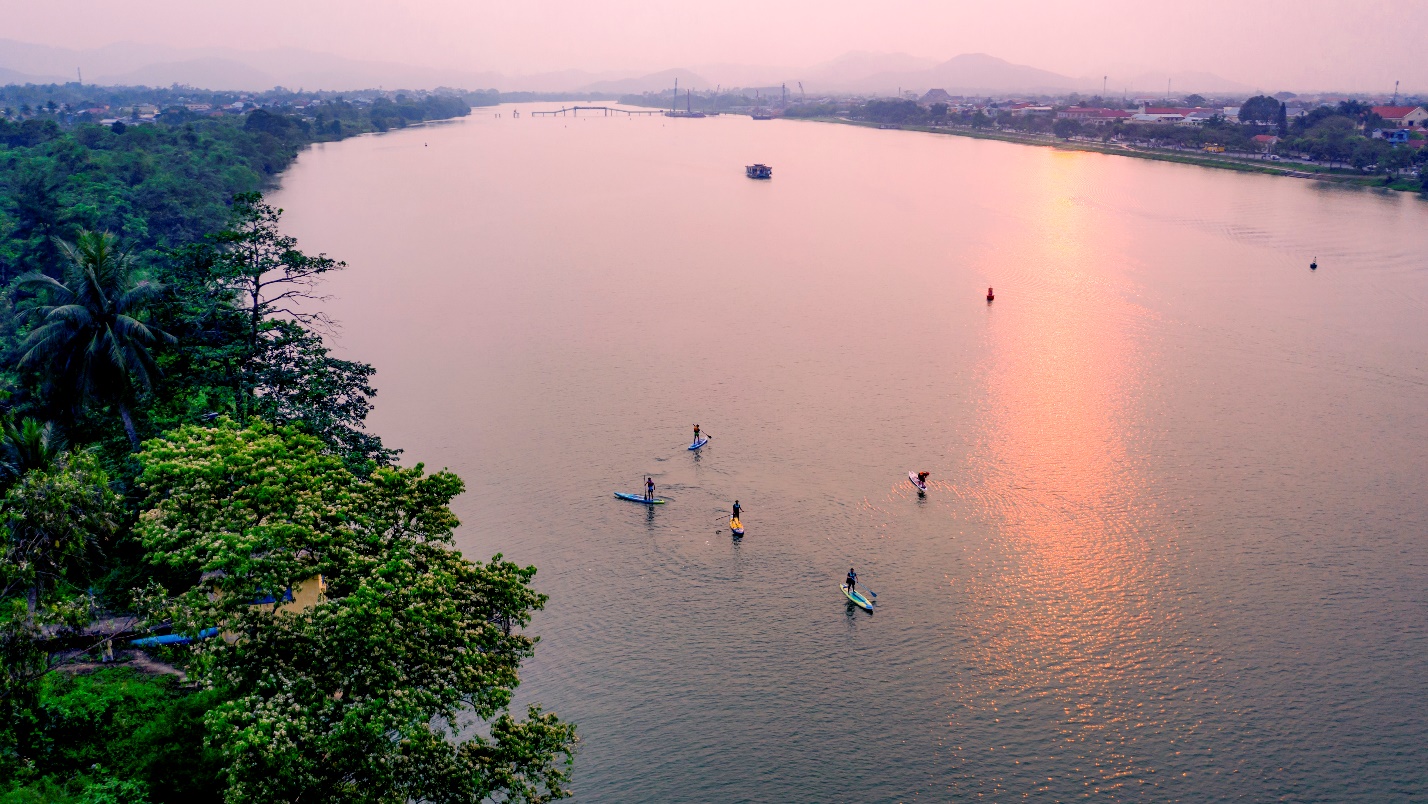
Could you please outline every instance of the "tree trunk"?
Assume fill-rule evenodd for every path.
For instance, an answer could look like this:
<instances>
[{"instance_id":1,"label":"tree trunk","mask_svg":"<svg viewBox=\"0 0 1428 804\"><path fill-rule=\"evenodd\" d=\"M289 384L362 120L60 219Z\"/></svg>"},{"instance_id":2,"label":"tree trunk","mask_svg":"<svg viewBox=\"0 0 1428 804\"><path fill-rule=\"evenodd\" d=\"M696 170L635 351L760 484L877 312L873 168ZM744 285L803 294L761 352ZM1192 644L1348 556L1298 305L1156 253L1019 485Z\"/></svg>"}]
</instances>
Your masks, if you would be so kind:
<instances>
[{"instance_id":1,"label":"tree trunk","mask_svg":"<svg viewBox=\"0 0 1428 804\"><path fill-rule=\"evenodd\" d=\"M131 452L138 452L141 447L141 443L138 437L129 408L125 403L119 403L118 409L124 425L126 433L131 444Z\"/></svg>"}]
</instances>

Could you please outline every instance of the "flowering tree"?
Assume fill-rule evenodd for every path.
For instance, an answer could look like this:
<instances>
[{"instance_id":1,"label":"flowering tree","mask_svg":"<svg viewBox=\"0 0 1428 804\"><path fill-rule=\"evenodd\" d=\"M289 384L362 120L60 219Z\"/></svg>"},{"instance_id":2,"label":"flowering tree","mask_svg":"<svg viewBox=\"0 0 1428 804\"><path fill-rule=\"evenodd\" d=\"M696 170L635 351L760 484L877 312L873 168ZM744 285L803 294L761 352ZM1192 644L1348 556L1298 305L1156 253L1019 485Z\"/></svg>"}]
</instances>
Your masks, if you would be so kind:
<instances>
[{"instance_id":1,"label":"flowering tree","mask_svg":"<svg viewBox=\"0 0 1428 804\"><path fill-rule=\"evenodd\" d=\"M469 562L453 549L451 535L458 522L447 506L464 486L448 471L427 475L422 467L377 469L369 478L357 479L319 440L298 431L256 424L244 429L226 421L213 428L187 427L151 442L140 456L150 500L138 530L152 560L204 580L174 599L175 626L191 634L215 627L225 636L193 642L193 673L226 698L206 718L212 742L223 750L232 801L545 801L566 796L575 727L533 706L520 721L507 712L521 660L532 655L536 640L519 631L547 599L528 586L536 570L494 558L488 563ZM310 606L284 605L284 592L321 574L326 594Z\"/></svg>"}]
</instances>

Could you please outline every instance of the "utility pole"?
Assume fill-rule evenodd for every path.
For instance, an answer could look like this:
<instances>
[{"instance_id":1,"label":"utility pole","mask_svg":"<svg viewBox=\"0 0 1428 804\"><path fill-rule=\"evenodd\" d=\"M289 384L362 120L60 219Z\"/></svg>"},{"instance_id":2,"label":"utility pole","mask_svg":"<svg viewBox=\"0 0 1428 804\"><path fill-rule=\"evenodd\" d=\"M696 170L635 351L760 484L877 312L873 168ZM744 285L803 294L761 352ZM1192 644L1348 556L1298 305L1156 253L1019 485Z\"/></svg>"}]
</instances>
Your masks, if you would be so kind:
<instances>
[{"instance_id":1,"label":"utility pole","mask_svg":"<svg viewBox=\"0 0 1428 804\"><path fill-rule=\"evenodd\" d=\"M1108 76L1103 76L1103 87L1102 98L1104 99L1106 94L1107 88Z\"/></svg>"},{"instance_id":2,"label":"utility pole","mask_svg":"<svg viewBox=\"0 0 1428 804\"><path fill-rule=\"evenodd\" d=\"M1392 105L1396 106L1398 102L1398 97L1399 83L1400 83L1397 79L1395 82L1395 89L1394 91Z\"/></svg>"},{"instance_id":3,"label":"utility pole","mask_svg":"<svg viewBox=\"0 0 1428 804\"><path fill-rule=\"evenodd\" d=\"M82 68L77 67L77 72L78 82L82 87Z\"/></svg>"}]
</instances>

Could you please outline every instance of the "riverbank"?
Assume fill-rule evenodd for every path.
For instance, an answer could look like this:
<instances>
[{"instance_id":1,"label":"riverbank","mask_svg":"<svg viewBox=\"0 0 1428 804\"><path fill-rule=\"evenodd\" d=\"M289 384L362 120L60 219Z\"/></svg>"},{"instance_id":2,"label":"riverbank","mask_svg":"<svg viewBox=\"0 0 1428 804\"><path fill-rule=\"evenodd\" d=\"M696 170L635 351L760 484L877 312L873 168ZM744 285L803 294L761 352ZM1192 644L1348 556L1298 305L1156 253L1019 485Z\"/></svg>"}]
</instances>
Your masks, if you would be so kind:
<instances>
[{"instance_id":1,"label":"riverbank","mask_svg":"<svg viewBox=\"0 0 1428 804\"><path fill-rule=\"evenodd\" d=\"M1000 141L1072 151L1082 151L1184 164L1249 173L1258 173L1324 181L1375 189L1419 192L1419 184L1402 178L1386 184L1382 177L1359 175L1350 170L1328 168L1316 165L1271 163L1253 159L1244 159L1183 151L1171 151L1138 147L1123 143L1104 143L1074 140L1061 140L1054 137L985 130L936 126L890 125L832 117L803 118L812 122L834 123L868 128L893 129Z\"/></svg>"}]
</instances>

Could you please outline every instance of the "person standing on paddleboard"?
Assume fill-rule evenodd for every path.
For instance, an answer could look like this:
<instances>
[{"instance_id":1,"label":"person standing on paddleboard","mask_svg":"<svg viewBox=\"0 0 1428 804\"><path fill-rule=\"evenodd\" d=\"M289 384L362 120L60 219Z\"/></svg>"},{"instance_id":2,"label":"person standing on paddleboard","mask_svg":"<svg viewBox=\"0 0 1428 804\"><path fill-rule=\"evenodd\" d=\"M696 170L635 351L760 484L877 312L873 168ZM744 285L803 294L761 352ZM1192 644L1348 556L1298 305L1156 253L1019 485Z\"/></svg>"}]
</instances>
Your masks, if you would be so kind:
<instances>
[{"instance_id":1,"label":"person standing on paddleboard","mask_svg":"<svg viewBox=\"0 0 1428 804\"><path fill-rule=\"evenodd\" d=\"M732 510L732 519L736 520L740 519L742 509L740 504L738 500L736 500L733 505Z\"/></svg>"},{"instance_id":2,"label":"person standing on paddleboard","mask_svg":"<svg viewBox=\"0 0 1428 804\"><path fill-rule=\"evenodd\" d=\"M653 500L655 492L655 485L651 477L647 476L645 484L646 500Z\"/></svg>"},{"instance_id":3,"label":"person standing on paddleboard","mask_svg":"<svg viewBox=\"0 0 1428 804\"><path fill-rule=\"evenodd\" d=\"M697 444L700 439L700 425L696 423L693 427L694 432L693 443Z\"/></svg>"},{"instance_id":4,"label":"person standing on paddleboard","mask_svg":"<svg viewBox=\"0 0 1428 804\"><path fill-rule=\"evenodd\" d=\"M857 575L853 568L850 568L846 581L847 586L850 593L856 591L856 583Z\"/></svg>"}]
</instances>

